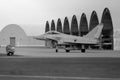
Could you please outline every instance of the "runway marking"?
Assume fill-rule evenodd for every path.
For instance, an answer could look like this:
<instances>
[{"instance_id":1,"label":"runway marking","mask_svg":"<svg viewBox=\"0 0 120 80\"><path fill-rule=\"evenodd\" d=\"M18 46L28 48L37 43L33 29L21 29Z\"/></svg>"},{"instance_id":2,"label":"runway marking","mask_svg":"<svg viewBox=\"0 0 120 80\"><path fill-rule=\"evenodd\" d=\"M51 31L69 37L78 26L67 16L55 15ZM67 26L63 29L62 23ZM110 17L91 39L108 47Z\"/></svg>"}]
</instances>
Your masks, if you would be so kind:
<instances>
[{"instance_id":1,"label":"runway marking","mask_svg":"<svg viewBox=\"0 0 120 80\"><path fill-rule=\"evenodd\" d=\"M97 80L95 79L99 80L98 79L110 80L111 79L111 80L115 79L113 80L118 79L120 79L120 78L101 78L89 77L71 77L57 76L34 76L30 75L32 76L28 75L30 76L24 75L0 75L0 77L8 77L17 78L15 77L20 78L42 78L55 79L74 79L78 80L83 79L88 79Z\"/></svg>"}]
</instances>

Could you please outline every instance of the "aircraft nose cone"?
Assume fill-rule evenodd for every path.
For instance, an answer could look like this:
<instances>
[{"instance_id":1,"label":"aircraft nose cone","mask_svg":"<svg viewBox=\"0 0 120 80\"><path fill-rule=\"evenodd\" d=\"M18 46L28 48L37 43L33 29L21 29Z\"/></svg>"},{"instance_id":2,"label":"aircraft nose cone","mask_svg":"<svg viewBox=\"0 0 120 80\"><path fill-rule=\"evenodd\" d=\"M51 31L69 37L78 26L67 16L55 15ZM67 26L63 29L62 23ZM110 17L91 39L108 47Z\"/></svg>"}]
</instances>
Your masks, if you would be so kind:
<instances>
[{"instance_id":1,"label":"aircraft nose cone","mask_svg":"<svg viewBox=\"0 0 120 80\"><path fill-rule=\"evenodd\" d=\"M44 35L39 36L40 39L43 40L45 39Z\"/></svg>"},{"instance_id":2,"label":"aircraft nose cone","mask_svg":"<svg viewBox=\"0 0 120 80\"><path fill-rule=\"evenodd\" d=\"M40 40L44 40L44 36L43 35L34 37L36 39Z\"/></svg>"}]
</instances>

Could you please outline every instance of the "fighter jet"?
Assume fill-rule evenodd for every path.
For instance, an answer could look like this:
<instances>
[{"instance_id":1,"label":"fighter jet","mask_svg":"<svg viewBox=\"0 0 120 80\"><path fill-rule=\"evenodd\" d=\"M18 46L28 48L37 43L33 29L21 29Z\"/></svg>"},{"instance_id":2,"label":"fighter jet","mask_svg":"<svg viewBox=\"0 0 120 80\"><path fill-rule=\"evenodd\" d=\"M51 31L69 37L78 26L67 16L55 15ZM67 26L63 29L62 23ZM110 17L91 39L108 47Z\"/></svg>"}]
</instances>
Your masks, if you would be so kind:
<instances>
[{"instance_id":1,"label":"fighter jet","mask_svg":"<svg viewBox=\"0 0 120 80\"><path fill-rule=\"evenodd\" d=\"M43 34L39 36L34 37L35 39L40 40L50 40L55 42L56 48L56 52L58 52L58 46L60 46L64 45L65 47L66 52L70 52L71 49L72 51L71 46L71 45L74 46L81 46L81 52L85 53L84 52L86 51L85 46L88 45L98 45L100 43L99 40L103 27L103 24L101 23L98 25L86 35L82 37L78 36L70 35L58 32L59 31L49 31L44 34Z\"/></svg>"}]
</instances>

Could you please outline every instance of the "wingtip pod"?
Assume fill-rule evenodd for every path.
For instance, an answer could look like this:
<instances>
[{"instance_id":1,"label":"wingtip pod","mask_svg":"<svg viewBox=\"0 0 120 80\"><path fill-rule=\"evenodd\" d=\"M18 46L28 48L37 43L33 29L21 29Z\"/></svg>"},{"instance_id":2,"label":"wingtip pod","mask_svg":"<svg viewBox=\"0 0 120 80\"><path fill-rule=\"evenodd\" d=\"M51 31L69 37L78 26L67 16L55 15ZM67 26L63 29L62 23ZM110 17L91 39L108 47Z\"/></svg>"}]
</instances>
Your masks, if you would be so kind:
<instances>
[{"instance_id":1,"label":"wingtip pod","mask_svg":"<svg viewBox=\"0 0 120 80\"><path fill-rule=\"evenodd\" d=\"M103 23L99 23L98 25L103 25Z\"/></svg>"},{"instance_id":2,"label":"wingtip pod","mask_svg":"<svg viewBox=\"0 0 120 80\"><path fill-rule=\"evenodd\" d=\"M105 24L102 23L97 24L103 26Z\"/></svg>"}]
</instances>

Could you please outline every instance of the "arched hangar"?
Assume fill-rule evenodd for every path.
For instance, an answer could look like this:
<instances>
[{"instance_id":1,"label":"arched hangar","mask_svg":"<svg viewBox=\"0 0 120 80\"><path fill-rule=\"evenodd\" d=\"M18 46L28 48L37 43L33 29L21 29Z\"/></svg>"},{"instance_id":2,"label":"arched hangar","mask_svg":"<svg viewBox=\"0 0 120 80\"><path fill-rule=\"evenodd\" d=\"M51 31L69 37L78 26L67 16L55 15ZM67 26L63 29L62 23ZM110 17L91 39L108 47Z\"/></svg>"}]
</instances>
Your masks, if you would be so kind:
<instances>
[{"instance_id":1,"label":"arched hangar","mask_svg":"<svg viewBox=\"0 0 120 80\"><path fill-rule=\"evenodd\" d=\"M27 36L25 32L19 25L15 24L10 24L6 26L1 30L0 35L0 44L1 46L5 46L10 44L17 47L18 46L39 46L45 43L40 41L39 41L33 38L33 36Z\"/></svg>"},{"instance_id":2,"label":"arched hangar","mask_svg":"<svg viewBox=\"0 0 120 80\"><path fill-rule=\"evenodd\" d=\"M11 25L8 25L2 29L1 33L0 34L0 40L1 44L0 42L1 45L6 45L11 44L15 46L16 45L21 45L19 44L23 45L21 44L27 44L27 36L23 29L18 25L14 24L9 24Z\"/></svg>"}]
</instances>

